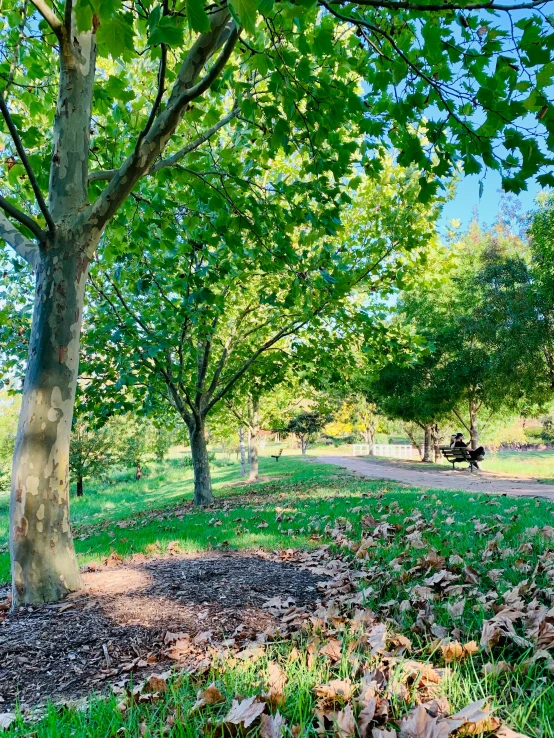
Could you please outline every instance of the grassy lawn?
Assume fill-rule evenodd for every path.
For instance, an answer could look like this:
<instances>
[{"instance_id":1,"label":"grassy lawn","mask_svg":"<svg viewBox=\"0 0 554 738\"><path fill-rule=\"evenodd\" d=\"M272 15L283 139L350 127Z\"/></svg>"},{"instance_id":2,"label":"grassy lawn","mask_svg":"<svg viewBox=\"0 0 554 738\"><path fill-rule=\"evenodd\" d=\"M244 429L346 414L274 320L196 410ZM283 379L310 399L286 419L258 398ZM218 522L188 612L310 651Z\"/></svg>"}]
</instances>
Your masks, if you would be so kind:
<instances>
[{"instance_id":1,"label":"grassy lawn","mask_svg":"<svg viewBox=\"0 0 554 738\"><path fill-rule=\"evenodd\" d=\"M213 469L218 506L198 512L181 503L192 498L192 476L174 461L151 467L151 475L137 483L128 478L90 491L85 498L71 503L80 563L99 561L115 552L124 557L137 552L160 554L175 540L182 551L228 548L301 549L314 552L324 565L339 561L357 571L364 594L362 607L371 610L387 629L410 639L412 649L402 657L443 670L437 690L450 702L450 713L486 696L497 715L513 729L537 738L554 736L554 662L548 650L554 648L554 617L543 615L554 603L554 506L546 500L496 498L461 492L424 493L388 482L358 479L339 469L286 455L277 463L262 457L260 472L272 478L257 485L235 486L239 468L234 465ZM171 677L156 699L130 700L114 709L122 697L88 701L84 709L50 707L47 715L31 729L34 736L231 736L237 727L221 725L236 695L245 697L267 691L270 671L278 664L284 685L282 697L265 710L275 715L276 703L288 726L285 736L318 736L314 710L330 712L345 725L340 730L326 718L327 735L342 738L373 733L346 729L346 704L351 703L356 714L363 705L362 692L373 669L387 674L386 687L376 688L377 705L387 703L389 729L422 698L420 686L395 674L404 662L400 656L370 655L352 620L329 615L328 621L309 621L294 639L268 645L259 659L212 661L208 673ZM497 637L458 653L454 644L480 643L484 621L491 621L502 607L511 609L512 619ZM317 687L336 679L350 679L355 699L338 696L325 698ZM213 682L221 694L221 703L191 710L198 692ZM339 655L332 660L319 652L330 641L339 642ZM15 735L30 735L30 726L20 717L10 730ZM0 555L0 580L8 580L7 552ZM3 500L0 515L0 536L6 538L6 508ZM273 736L254 721L252 735ZM475 733L490 735L486 722ZM542 615L539 637L532 629ZM306 650L315 650L316 657L305 659Z\"/></svg>"}]
</instances>

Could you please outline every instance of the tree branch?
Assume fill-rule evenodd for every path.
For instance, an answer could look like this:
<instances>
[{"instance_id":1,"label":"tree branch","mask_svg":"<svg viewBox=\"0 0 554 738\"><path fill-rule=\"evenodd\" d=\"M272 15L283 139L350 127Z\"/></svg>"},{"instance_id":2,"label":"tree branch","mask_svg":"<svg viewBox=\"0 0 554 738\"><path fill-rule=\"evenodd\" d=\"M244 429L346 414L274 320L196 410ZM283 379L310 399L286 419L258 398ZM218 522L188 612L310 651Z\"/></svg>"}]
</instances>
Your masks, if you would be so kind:
<instances>
[{"instance_id":1,"label":"tree branch","mask_svg":"<svg viewBox=\"0 0 554 738\"><path fill-rule=\"evenodd\" d=\"M148 174L153 174L165 167L173 166L188 154L210 139L215 133L236 117L239 111L238 106L208 129L196 139L179 150L174 154L156 163L151 169Z\"/></svg>"},{"instance_id":2,"label":"tree branch","mask_svg":"<svg viewBox=\"0 0 554 738\"><path fill-rule=\"evenodd\" d=\"M149 176L157 172L161 169L172 166L176 164L189 153L198 148L207 141L218 131L234 118L237 117L238 111L237 107L193 141L183 147L174 154L154 164L145 175ZM94 171L89 174L89 183L96 181L112 180L119 171L116 169L101 171Z\"/></svg>"},{"instance_id":3,"label":"tree branch","mask_svg":"<svg viewBox=\"0 0 554 738\"><path fill-rule=\"evenodd\" d=\"M470 429L464 421L456 409L455 408L452 412L457 418L467 431L469 433L470 433Z\"/></svg>"},{"instance_id":4,"label":"tree branch","mask_svg":"<svg viewBox=\"0 0 554 738\"><path fill-rule=\"evenodd\" d=\"M245 373L258 357L265 351L270 348L282 338L293 333L305 324L308 320L302 322L290 324L284 328L255 351L252 355L243 365L228 381L216 396L211 400L206 409L206 413L210 411L227 393L234 385Z\"/></svg>"},{"instance_id":5,"label":"tree branch","mask_svg":"<svg viewBox=\"0 0 554 738\"><path fill-rule=\"evenodd\" d=\"M206 91L220 74L231 55L239 35L239 31L231 17L228 9L224 8L212 14L210 32L200 35L183 61L166 108L157 118L139 147L134 149L86 214L89 227L103 230L106 224L116 212L140 178L148 172L167 144L189 104ZM197 84L193 84L210 58L224 44L223 49L214 65Z\"/></svg>"},{"instance_id":6,"label":"tree branch","mask_svg":"<svg viewBox=\"0 0 554 738\"><path fill-rule=\"evenodd\" d=\"M21 234L15 226L0 211L0 238L5 240L14 250L20 256L30 265L32 269L36 269L38 265L40 255L40 251L38 245L34 243Z\"/></svg>"},{"instance_id":7,"label":"tree branch","mask_svg":"<svg viewBox=\"0 0 554 738\"><path fill-rule=\"evenodd\" d=\"M0 196L0 207L9 215L15 219L31 231L39 243L43 243L46 238L46 234L35 220L18 209L2 196Z\"/></svg>"},{"instance_id":8,"label":"tree branch","mask_svg":"<svg viewBox=\"0 0 554 738\"><path fill-rule=\"evenodd\" d=\"M359 5L383 9L392 10L396 9L411 10L423 13L428 12L446 12L456 10L469 11L482 9L509 12L516 10L531 10L547 4L547 0L534 0L513 5L503 5L490 0L484 2L466 3L468 4L446 2L434 4L426 4L414 2L407 0L356 0L354 4ZM343 4L348 0L334 0L333 4Z\"/></svg>"},{"instance_id":9,"label":"tree branch","mask_svg":"<svg viewBox=\"0 0 554 738\"><path fill-rule=\"evenodd\" d=\"M61 40L62 32L62 23L52 10L46 3L44 0L31 0L32 3L48 24L58 39Z\"/></svg>"},{"instance_id":10,"label":"tree branch","mask_svg":"<svg viewBox=\"0 0 554 738\"><path fill-rule=\"evenodd\" d=\"M148 119L146 125L139 135L136 144L135 149L137 151L144 138L150 130L153 124L162 101L165 90L165 79L167 60L167 47L165 44L161 44L161 56L158 77L158 92Z\"/></svg>"},{"instance_id":11,"label":"tree branch","mask_svg":"<svg viewBox=\"0 0 554 738\"><path fill-rule=\"evenodd\" d=\"M5 101L0 95L0 110L5 120L17 151L28 176L39 207L44 216L50 232L54 232L55 228L54 222L45 202L39 186L15 126L12 119Z\"/></svg>"}]
</instances>

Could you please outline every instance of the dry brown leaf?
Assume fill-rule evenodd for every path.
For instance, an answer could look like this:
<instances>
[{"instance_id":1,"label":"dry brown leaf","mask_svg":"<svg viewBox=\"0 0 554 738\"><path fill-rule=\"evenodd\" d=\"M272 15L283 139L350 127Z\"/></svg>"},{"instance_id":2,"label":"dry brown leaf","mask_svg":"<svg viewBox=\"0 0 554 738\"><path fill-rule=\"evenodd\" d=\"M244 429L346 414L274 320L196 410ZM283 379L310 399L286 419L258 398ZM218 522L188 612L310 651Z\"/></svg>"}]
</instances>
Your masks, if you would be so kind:
<instances>
[{"instance_id":1,"label":"dry brown leaf","mask_svg":"<svg viewBox=\"0 0 554 738\"><path fill-rule=\"evenodd\" d=\"M162 674L152 674L146 681L143 688L143 691L155 693L153 692L162 693L167 691L168 687L167 680L169 676L169 672Z\"/></svg>"},{"instance_id":2,"label":"dry brown leaf","mask_svg":"<svg viewBox=\"0 0 554 738\"><path fill-rule=\"evenodd\" d=\"M483 665L482 670L483 674L486 675L498 676L504 673L510 673L512 670L512 666L505 661L498 661L500 662L492 663L490 662Z\"/></svg>"},{"instance_id":3,"label":"dry brown leaf","mask_svg":"<svg viewBox=\"0 0 554 738\"><path fill-rule=\"evenodd\" d=\"M324 685L318 685L314 687L314 691L321 704L333 704L337 702L342 703L346 702L352 695L352 686L350 680L343 680L335 679Z\"/></svg>"},{"instance_id":4,"label":"dry brown leaf","mask_svg":"<svg viewBox=\"0 0 554 738\"><path fill-rule=\"evenodd\" d=\"M258 695L254 695L239 702L238 700L233 700L231 708L224 720L224 724L241 725L246 729L265 711L266 703L258 701Z\"/></svg>"},{"instance_id":5,"label":"dry brown leaf","mask_svg":"<svg viewBox=\"0 0 554 738\"><path fill-rule=\"evenodd\" d=\"M369 738L371 725L375 716L376 708L376 698L371 696L363 709L358 716L358 729L362 738Z\"/></svg>"},{"instance_id":6,"label":"dry brown leaf","mask_svg":"<svg viewBox=\"0 0 554 738\"><path fill-rule=\"evenodd\" d=\"M221 703L225 701L225 699L219 689L213 683L204 690L199 690L197 694L197 699L190 712L192 712L205 706L209 706Z\"/></svg>"},{"instance_id":7,"label":"dry brown leaf","mask_svg":"<svg viewBox=\"0 0 554 738\"><path fill-rule=\"evenodd\" d=\"M262 697L273 706L277 706L283 703L284 699L284 688L287 682L287 677L284 671L276 662L270 661L268 664L268 674L269 692Z\"/></svg>"},{"instance_id":8,"label":"dry brown leaf","mask_svg":"<svg viewBox=\"0 0 554 738\"><path fill-rule=\"evenodd\" d=\"M452 730L458 730L457 735L474 735L492 731L496 729L500 726L500 720L490 713L490 709L487 703L487 697L467 706L462 710L447 718L445 721L452 725Z\"/></svg>"},{"instance_id":9,"label":"dry brown leaf","mask_svg":"<svg viewBox=\"0 0 554 738\"><path fill-rule=\"evenodd\" d=\"M286 723L284 718L283 718L278 711L274 716L265 714L262 714L260 718L260 730L259 734L260 738L281 738L283 734Z\"/></svg>"},{"instance_id":10,"label":"dry brown leaf","mask_svg":"<svg viewBox=\"0 0 554 738\"><path fill-rule=\"evenodd\" d=\"M0 714L0 730L8 730L12 724L16 719L16 714L12 712L5 712Z\"/></svg>"},{"instance_id":11,"label":"dry brown leaf","mask_svg":"<svg viewBox=\"0 0 554 738\"><path fill-rule=\"evenodd\" d=\"M529 736L517 732L506 726L502 726L494 733L495 738L529 738Z\"/></svg>"},{"instance_id":12,"label":"dry brown leaf","mask_svg":"<svg viewBox=\"0 0 554 738\"><path fill-rule=\"evenodd\" d=\"M456 641L441 645L442 652L445 663L451 663L454 661L461 661L478 652L479 649L475 641L471 641L463 645Z\"/></svg>"},{"instance_id":13,"label":"dry brown leaf","mask_svg":"<svg viewBox=\"0 0 554 738\"><path fill-rule=\"evenodd\" d=\"M342 650L341 643L336 639L332 639L320 650L320 654L328 656L331 660L335 662L340 661L342 654Z\"/></svg>"},{"instance_id":14,"label":"dry brown leaf","mask_svg":"<svg viewBox=\"0 0 554 738\"><path fill-rule=\"evenodd\" d=\"M385 729L380 729L374 728L372 732L372 738L397 738L397 734L396 730L392 729L391 730Z\"/></svg>"},{"instance_id":15,"label":"dry brown leaf","mask_svg":"<svg viewBox=\"0 0 554 738\"><path fill-rule=\"evenodd\" d=\"M457 618L462 616L464 611L466 599L464 598L453 603L447 603L447 610L451 618Z\"/></svg>"},{"instance_id":16,"label":"dry brown leaf","mask_svg":"<svg viewBox=\"0 0 554 738\"><path fill-rule=\"evenodd\" d=\"M417 707L400 721L401 734L407 738L447 738L452 731L444 720L436 717L432 717L422 705L418 705Z\"/></svg>"},{"instance_id":17,"label":"dry brown leaf","mask_svg":"<svg viewBox=\"0 0 554 738\"><path fill-rule=\"evenodd\" d=\"M336 738L351 738L356 735L356 722L352 708L349 703L344 709L339 711L336 716L336 726L337 730L336 734Z\"/></svg>"},{"instance_id":18,"label":"dry brown leaf","mask_svg":"<svg viewBox=\"0 0 554 738\"><path fill-rule=\"evenodd\" d=\"M374 626L369 633L369 643L371 650L371 656L372 656L382 651L386 650L386 635L387 631L386 624L381 623Z\"/></svg>"}]
</instances>

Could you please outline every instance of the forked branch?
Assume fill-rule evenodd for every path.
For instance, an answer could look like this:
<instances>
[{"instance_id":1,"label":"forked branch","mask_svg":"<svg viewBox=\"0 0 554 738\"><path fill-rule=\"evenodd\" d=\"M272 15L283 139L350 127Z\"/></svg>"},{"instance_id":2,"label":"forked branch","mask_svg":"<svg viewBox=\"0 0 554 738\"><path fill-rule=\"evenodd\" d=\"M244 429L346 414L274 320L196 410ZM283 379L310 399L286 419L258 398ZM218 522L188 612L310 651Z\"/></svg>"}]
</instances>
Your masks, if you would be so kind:
<instances>
[{"instance_id":1,"label":"forked branch","mask_svg":"<svg viewBox=\"0 0 554 738\"><path fill-rule=\"evenodd\" d=\"M0 208L13 218L30 230L40 243L44 242L46 235L35 220L21 211L6 199L2 196L0 196Z\"/></svg>"},{"instance_id":2,"label":"forked branch","mask_svg":"<svg viewBox=\"0 0 554 738\"><path fill-rule=\"evenodd\" d=\"M2 96L0 96L0 109L8 128L18 154L28 176L39 207L45 218L49 231L53 232L55 228L54 222L44 199L36 178L26 154L26 153L6 103Z\"/></svg>"},{"instance_id":3,"label":"forked branch","mask_svg":"<svg viewBox=\"0 0 554 738\"><path fill-rule=\"evenodd\" d=\"M38 245L25 237L6 217L1 211L0 214L0 238L7 242L13 248L15 252L25 260L33 269L37 269L40 253Z\"/></svg>"}]
</instances>

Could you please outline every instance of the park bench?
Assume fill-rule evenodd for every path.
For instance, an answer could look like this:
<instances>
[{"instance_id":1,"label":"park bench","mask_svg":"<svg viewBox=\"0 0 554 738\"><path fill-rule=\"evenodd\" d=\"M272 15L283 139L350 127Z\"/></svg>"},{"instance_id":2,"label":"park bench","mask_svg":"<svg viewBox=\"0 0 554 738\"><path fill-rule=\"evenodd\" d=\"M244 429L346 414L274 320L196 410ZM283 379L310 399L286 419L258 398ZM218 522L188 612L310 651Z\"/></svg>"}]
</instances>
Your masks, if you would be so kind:
<instances>
[{"instance_id":1,"label":"park bench","mask_svg":"<svg viewBox=\"0 0 554 738\"><path fill-rule=\"evenodd\" d=\"M478 468L476 461L472 459L468 449L466 448L460 447L440 446L440 450L445 458L452 464L452 468L454 469L456 463L461 463L465 462L469 463L469 468L472 473L474 468Z\"/></svg>"},{"instance_id":2,"label":"park bench","mask_svg":"<svg viewBox=\"0 0 554 738\"><path fill-rule=\"evenodd\" d=\"M271 458L273 458L278 462L280 457L281 457L283 451L282 447L276 455L271 455Z\"/></svg>"}]
</instances>

